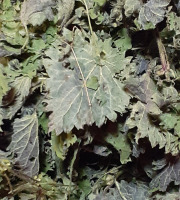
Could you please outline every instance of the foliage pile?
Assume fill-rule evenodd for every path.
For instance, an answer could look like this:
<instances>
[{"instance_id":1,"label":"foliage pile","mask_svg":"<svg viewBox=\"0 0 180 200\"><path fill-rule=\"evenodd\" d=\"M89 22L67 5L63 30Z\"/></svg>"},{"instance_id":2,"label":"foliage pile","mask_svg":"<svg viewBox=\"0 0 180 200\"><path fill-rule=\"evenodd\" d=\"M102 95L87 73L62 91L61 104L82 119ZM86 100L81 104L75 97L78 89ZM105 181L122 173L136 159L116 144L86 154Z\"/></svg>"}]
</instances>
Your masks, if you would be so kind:
<instances>
[{"instance_id":1,"label":"foliage pile","mask_svg":"<svg viewBox=\"0 0 180 200\"><path fill-rule=\"evenodd\" d=\"M152 199L156 200L179 199L180 172L180 97L179 92L180 86L180 1L176 0L50 0L0 0L0 146L0 198L4 200L9 199L33 200L34 199L110 200Z\"/></svg>"}]
</instances>

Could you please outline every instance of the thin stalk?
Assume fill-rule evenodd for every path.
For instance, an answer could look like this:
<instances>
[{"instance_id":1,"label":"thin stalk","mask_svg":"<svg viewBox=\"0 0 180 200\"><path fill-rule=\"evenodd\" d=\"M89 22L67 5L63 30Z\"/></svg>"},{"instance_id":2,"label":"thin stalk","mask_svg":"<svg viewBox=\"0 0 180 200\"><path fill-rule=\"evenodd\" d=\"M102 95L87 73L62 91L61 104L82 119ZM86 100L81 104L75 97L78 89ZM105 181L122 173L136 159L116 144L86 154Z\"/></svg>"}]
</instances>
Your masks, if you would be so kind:
<instances>
[{"instance_id":1,"label":"thin stalk","mask_svg":"<svg viewBox=\"0 0 180 200\"><path fill-rule=\"evenodd\" d=\"M156 29L156 34L155 34L156 36L156 40L159 52L160 59L161 61L162 69L167 79L169 79L169 77L167 73L170 71L170 65L168 60L168 56L167 55L166 50L162 42L158 29Z\"/></svg>"},{"instance_id":2,"label":"thin stalk","mask_svg":"<svg viewBox=\"0 0 180 200\"><path fill-rule=\"evenodd\" d=\"M88 93L86 81L80 66L76 55L73 48L72 47L71 45L71 49L75 59L80 72L81 76L83 80L83 84L85 89L86 94L89 106L91 107L92 106L91 103L90 98Z\"/></svg>"},{"instance_id":3,"label":"thin stalk","mask_svg":"<svg viewBox=\"0 0 180 200\"><path fill-rule=\"evenodd\" d=\"M117 181L115 179L115 184L117 188L119 193L123 200L127 200L127 198L125 198L121 191Z\"/></svg>"},{"instance_id":4,"label":"thin stalk","mask_svg":"<svg viewBox=\"0 0 180 200\"><path fill-rule=\"evenodd\" d=\"M88 19L89 26L91 34L92 36L93 32L91 22L89 14L88 7L86 1L87 0L83 0L86 10Z\"/></svg>"}]
</instances>

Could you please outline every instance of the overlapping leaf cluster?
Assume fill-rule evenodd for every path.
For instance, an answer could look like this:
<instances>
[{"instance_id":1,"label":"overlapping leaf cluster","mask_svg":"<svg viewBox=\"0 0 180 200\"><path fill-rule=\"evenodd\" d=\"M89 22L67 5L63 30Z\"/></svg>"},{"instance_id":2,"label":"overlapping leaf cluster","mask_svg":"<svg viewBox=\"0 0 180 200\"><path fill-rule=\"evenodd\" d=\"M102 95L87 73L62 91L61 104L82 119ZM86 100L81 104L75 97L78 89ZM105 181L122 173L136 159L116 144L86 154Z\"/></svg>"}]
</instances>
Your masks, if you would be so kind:
<instances>
[{"instance_id":1,"label":"overlapping leaf cluster","mask_svg":"<svg viewBox=\"0 0 180 200\"><path fill-rule=\"evenodd\" d=\"M161 200L179 198L180 175L179 171L180 161L180 97L179 93L180 79L180 2L176 0L71 0L0 0L0 7L0 199L53 199L72 200L79 199L83 200L148 199Z\"/></svg>"}]
</instances>

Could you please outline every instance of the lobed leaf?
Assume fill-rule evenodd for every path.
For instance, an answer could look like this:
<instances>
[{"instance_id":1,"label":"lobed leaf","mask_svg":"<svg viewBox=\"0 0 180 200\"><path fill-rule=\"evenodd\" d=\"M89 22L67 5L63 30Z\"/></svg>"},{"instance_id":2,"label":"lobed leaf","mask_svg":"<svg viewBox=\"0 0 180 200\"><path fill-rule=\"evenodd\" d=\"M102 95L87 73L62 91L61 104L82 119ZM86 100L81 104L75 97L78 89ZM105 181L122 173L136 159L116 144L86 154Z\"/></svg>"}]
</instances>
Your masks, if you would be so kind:
<instances>
[{"instance_id":1,"label":"lobed leaf","mask_svg":"<svg viewBox=\"0 0 180 200\"><path fill-rule=\"evenodd\" d=\"M74 45L68 61L69 68L64 67L64 63L53 60L54 56L50 59L46 59L44 63L50 78L47 81L47 87L49 90L49 98L46 102L48 103L47 107L47 111L52 111L50 118L50 131L55 130L57 135L63 132L68 132L72 130L74 126L78 129L83 128L84 125L91 125L95 122L96 125L100 127L108 119L112 121L115 121L117 117L117 112L122 113L124 112L129 103L129 97L123 89L123 85L119 80L115 78L115 73L120 71L126 63L125 59L118 50L111 47L111 40L109 39L105 40L104 42L95 38L90 38L90 42L87 42L79 30L75 32ZM65 52L59 52L59 54L64 53Z\"/></svg>"}]
</instances>

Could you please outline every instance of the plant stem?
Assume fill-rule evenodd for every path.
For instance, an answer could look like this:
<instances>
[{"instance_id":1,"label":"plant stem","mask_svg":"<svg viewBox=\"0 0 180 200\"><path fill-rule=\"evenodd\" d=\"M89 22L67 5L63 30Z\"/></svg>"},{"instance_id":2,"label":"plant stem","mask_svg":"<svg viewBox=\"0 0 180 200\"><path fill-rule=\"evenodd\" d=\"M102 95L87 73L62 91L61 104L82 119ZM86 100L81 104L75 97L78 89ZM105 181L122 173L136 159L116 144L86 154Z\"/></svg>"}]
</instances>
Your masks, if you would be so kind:
<instances>
[{"instance_id":1,"label":"plant stem","mask_svg":"<svg viewBox=\"0 0 180 200\"><path fill-rule=\"evenodd\" d=\"M86 1L87 0L83 0L84 4L85 5L87 14L89 26L91 34L91 36L93 32L90 18L88 8Z\"/></svg>"},{"instance_id":2,"label":"plant stem","mask_svg":"<svg viewBox=\"0 0 180 200\"><path fill-rule=\"evenodd\" d=\"M156 29L156 39L159 52L161 62L162 68L163 71L167 79L169 79L169 77L167 73L168 73L170 69L170 65L168 59L168 58L165 47L164 46L160 37L160 35L158 29Z\"/></svg>"}]
</instances>

